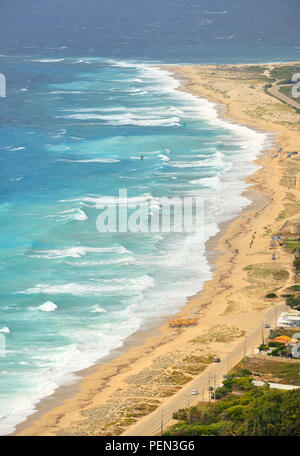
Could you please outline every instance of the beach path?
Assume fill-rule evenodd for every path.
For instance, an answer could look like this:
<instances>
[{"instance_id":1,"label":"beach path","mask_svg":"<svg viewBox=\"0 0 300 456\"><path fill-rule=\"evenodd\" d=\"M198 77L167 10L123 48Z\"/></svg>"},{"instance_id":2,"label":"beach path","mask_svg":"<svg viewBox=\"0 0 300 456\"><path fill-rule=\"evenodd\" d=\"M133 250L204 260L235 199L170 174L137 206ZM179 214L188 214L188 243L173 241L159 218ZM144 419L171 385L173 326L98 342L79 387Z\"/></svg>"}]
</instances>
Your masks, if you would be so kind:
<instances>
[{"instance_id":1,"label":"beach path","mask_svg":"<svg viewBox=\"0 0 300 456\"><path fill-rule=\"evenodd\" d=\"M286 103L296 109L300 109L300 104L280 92L280 87L282 86L273 86L267 89L269 93L285 103Z\"/></svg>"}]
</instances>

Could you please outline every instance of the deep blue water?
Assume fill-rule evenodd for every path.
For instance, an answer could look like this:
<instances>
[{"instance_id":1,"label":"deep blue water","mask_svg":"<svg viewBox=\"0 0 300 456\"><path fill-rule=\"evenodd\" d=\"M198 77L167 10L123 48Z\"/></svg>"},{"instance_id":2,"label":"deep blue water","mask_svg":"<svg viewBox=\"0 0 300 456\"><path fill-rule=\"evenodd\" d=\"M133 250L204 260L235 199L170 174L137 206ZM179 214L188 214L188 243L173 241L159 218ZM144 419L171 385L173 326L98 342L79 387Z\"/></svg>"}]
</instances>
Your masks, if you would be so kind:
<instances>
[{"instance_id":1,"label":"deep blue water","mask_svg":"<svg viewBox=\"0 0 300 456\"><path fill-rule=\"evenodd\" d=\"M230 0L85 0L5 0L0 7L0 23L1 29L0 54L26 54L64 56L88 56L163 60L182 63L187 62L241 62L275 60L294 60L299 58L300 44L299 13L300 5L298 0L254 0L248 1Z\"/></svg>"},{"instance_id":2,"label":"deep blue water","mask_svg":"<svg viewBox=\"0 0 300 456\"><path fill-rule=\"evenodd\" d=\"M150 63L223 62L241 62L297 59L299 52L299 16L296 2L263 1L250 3L245 11L237 1L106 1L80 1L50 2L13 0L1 6L0 71L7 77L7 98L0 98L0 328L7 344L6 357L0 358L0 433L7 434L29 414L40 399L52 393L58 386L75 380L74 372L93 364L123 343L128 336L141 327L173 313L185 304L186 297L198 291L211 273L203 242L218 231L218 224L233 217L249 202L241 193L248 187L242 179L256 169L252 161L271 140L266 135L220 120L213 104L176 90L178 83L166 72L153 68ZM99 233L96 228L99 202L106 203L116 197L120 188L126 189L131 202L151 201L156 211L159 197L200 196L205 202L204 235L197 233Z\"/></svg>"}]
</instances>

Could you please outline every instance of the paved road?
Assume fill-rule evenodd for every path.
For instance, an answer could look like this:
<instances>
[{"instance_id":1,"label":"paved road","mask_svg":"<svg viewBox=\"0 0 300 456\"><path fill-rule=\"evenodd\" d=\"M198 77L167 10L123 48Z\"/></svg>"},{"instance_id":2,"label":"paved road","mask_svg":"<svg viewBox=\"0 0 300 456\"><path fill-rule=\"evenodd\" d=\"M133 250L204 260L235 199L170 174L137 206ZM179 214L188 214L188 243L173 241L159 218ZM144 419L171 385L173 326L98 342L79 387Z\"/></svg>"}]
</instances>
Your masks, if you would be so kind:
<instances>
[{"instance_id":1,"label":"paved road","mask_svg":"<svg viewBox=\"0 0 300 456\"><path fill-rule=\"evenodd\" d=\"M254 348L257 348L262 341L262 337L266 335L266 331L263 324L252 332L237 345L227 357L217 364L211 364L205 371L183 387L182 389L172 396L162 405L153 412L139 420L138 423L127 429L122 435L125 436L150 436L155 434L161 430L162 422L164 427L172 417L173 412L181 408L185 408L193 403L199 402L204 396L204 400L208 401L209 397L208 390L209 386L220 385L225 374L248 354L252 353ZM264 321L274 325L279 313L287 309L283 303L273 307L266 312L264 316ZM197 396L190 395L193 389L197 389L199 393Z\"/></svg>"},{"instance_id":2,"label":"paved road","mask_svg":"<svg viewBox=\"0 0 300 456\"><path fill-rule=\"evenodd\" d=\"M294 100L281 93L279 89L283 86L273 86L267 89L269 93L282 101L297 109L300 109L300 104L298 103Z\"/></svg>"}]
</instances>

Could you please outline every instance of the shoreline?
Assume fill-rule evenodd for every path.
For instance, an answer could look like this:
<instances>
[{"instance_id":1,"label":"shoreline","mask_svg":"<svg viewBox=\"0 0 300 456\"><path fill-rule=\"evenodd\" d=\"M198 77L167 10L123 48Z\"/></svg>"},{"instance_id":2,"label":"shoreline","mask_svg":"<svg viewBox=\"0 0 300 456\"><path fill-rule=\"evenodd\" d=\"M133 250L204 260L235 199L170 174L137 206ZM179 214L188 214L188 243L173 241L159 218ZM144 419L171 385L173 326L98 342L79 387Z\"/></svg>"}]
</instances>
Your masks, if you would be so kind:
<instances>
[{"instance_id":1,"label":"shoreline","mask_svg":"<svg viewBox=\"0 0 300 456\"><path fill-rule=\"evenodd\" d=\"M65 401L73 398L76 394L80 393L81 387L81 383L84 382L85 378L96 373L101 366L108 364L126 354L131 348L140 347L147 343L147 341L153 337L160 337L156 332L160 332L162 337L167 325L168 320L172 317L176 318L176 316L181 314L190 301L200 296L203 290L199 290L195 295L186 298L186 302L179 312L163 317L158 317L150 322L150 328L145 328L141 327L127 338L122 346L114 349L100 361L94 365L80 371L74 373L78 379L71 385L61 386L51 395L42 399L36 406L36 411L22 422L17 425L15 431L8 436L13 436L17 435L33 425L46 414L57 407L62 406ZM225 235L228 228L233 221L249 210L261 210L270 202L253 189L249 188L241 194L251 201L238 215L228 221L222 222L218 225L219 229L218 233L208 239L205 243L206 255L211 271L212 277L209 281L213 279L217 258L223 254L217 251L218 241ZM263 150L260 155L262 155L267 152ZM144 326L149 325L149 322L145 322Z\"/></svg>"},{"instance_id":2,"label":"shoreline","mask_svg":"<svg viewBox=\"0 0 300 456\"><path fill-rule=\"evenodd\" d=\"M122 382L126 381L126 374L131 369L137 371L143 364L143 356L154 359L159 349L164 353L172 347L176 347L176 338L186 340L199 332L200 327L204 331L210 327L202 314L206 312L211 314L211 309L207 310L212 301L203 303L204 296L210 293L210 301L218 292L221 283L226 291L226 281L230 275L228 268L230 262L234 261L236 250L233 246L233 242L245 232L245 221L252 223L271 207L274 202L271 195L270 188L266 187L264 180L255 183L256 176L268 165L274 146L268 150L263 150L255 161L260 165L259 169L245 179L252 186L241 194L253 202L244 208L232 219L219 225L219 232L205 243L206 255L211 268L211 278L204 283L203 289L195 295L188 298L186 304L175 316L199 316L199 323L196 327L183 330L170 329L166 324L170 316L162 318L159 325L154 323L151 329L140 329L128 338L120 349L115 349L110 355L94 366L75 374L84 376L80 381L73 385L59 388L53 395L42 400L37 407L37 412L18 425L14 434L29 435L56 435L60 428L68 428L80 418L80 411L94 405L99 405L104 398L93 400L101 392L105 392L107 398L117 386L116 376ZM184 82L179 89L205 98L218 104L218 113L220 117L235 123L235 119L230 110L230 105L205 95L195 91L185 84L188 80L182 73L182 68L175 70L175 76L180 75L179 79ZM238 125L245 125L253 129L269 133L270 129L264 129L259 126L238 121ZM221 316L226 310L223 302L222 309ZM231 257L227 264L224 257ZM240 323L245 325L246 334L246 322L242 322L242 317ZM211 323L213 321L211 316L207 320ZM256 311L256 320L260 312ZM151 351L157 351L154 356ZM239 318L232 318L233 322ZM268 307L263 307L264 312ZM160 334L156 335L158 329Z\"/></svg>"}]
</instances>

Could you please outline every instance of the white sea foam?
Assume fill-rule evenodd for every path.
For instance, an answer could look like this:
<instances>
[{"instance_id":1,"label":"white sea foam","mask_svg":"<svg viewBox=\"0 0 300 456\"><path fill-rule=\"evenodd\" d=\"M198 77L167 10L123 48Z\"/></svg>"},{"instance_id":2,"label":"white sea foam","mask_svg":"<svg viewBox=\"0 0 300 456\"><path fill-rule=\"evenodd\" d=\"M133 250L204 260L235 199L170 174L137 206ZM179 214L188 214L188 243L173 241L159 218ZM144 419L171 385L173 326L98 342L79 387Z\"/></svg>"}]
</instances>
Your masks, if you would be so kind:
<instances>
[{"instance_id":1,"label":"white sea foam","mask_svg":"<svg viewBox=\"0 0 300 456\"><path fill-rule=\"evenodd\" d=\"M60 117L74 118L73 116L84 119L88 115L87 119L95 117L98 118L112 120L120 119L129 117L130 118L135 116L150 117L162 118L162 116L168 116L172 115L179 116L183 116L186 110L173 106L161 106L149 107L145 106L141 107L132 107L128 108L123 106L116 106L118 107L109 108L105 107L99 108L82 108L64 109L63 112L74 112L74 114L68 114Z\"/></svg>"},{"instance_id":2,"label":"white sea foam","mask_svg":"<svg viewBox=\"0 0 300 456\"><path fill-rule=\"evenodd\" d=\"M14 181L19 181L23 179L23 177L19 177L17 178L13 178L11 179L12 183Z\"/></svg>"},{"instance_id":3,"label":"white sea foam","mask_svg":"<svg viewBox=\"0 0 300 456\"><path fill-rule=\"evenodd\" d=\"M37 258L54 259L58 259L70 257L75 258L80 258L90 253L95 253L93 254L102 253L119 253L117 254L131 253L122 246L102 247L97 248L91 247L75 246L77 247L72 247L63 249L43 250L38 250L29 255Z\"/></svg>"},{"instance_id":4,"label":"white sea foam","mask_svg":"<svg viewBox=\"0 0 300 456\"><path fill-rule=\"evenodd\" d=\"M82 120L98 120L103 121L110 125L123 125L146 126L176 126L180 125L181 117L159 117L152 114L148 114L138 115L131 112L126 112L126 113L115 115L106 115L93 113L89 113L71 114L64 116L57 116L57 118L64 118Z\"/></svg>"},{"instance_id":5,"label":"white sea foam","mask_svg":"<svg viewBox=\"0 0 300 456\"><path fill-rule=\"evenodd\" d=\"M70 162L77 163L115 163L120 162L120 160L111 158L96 158L92 159L77 159L79 160L73 159L59 159L58 161Z\"/></svg>"},{"instance_id":6,"label":"white sea foam","mask_svg":"<svg viewBox=\"0 0 300 456\"><path fill-rule=\"evenodd\" d=\"M103 308L98 305L96 305L96 307L95 305L91 311L91 313L106 313L107 311Z\"/></svg>"},{"instance_id":7,"label":"white sea foam","mask_svg":"<svg viewBox=\"0 0 300 456\"><path fill-rule=\"evenodd\" d=\"M166 156L168 155L160 154L159 156L163 162L164 160L165 162L170 160L170 157Z\"/></svg>"},{"instance_id":8,"label":"white sea foam","mask_svg":"<svg viewBox=\"0 0 300 456\"><path fill-rule=\"evenodd\" d=\"M195 168L209 166L215 166L215 164L210 161L209 162L205 162L205 160L201 161L193 161L187 162L181 161L175 162L171 162L168 164L172 167L179 168Z\"/></svg>"},{"instance_id":9,"label":"white sea foam","mask_svg":"<svg viewBox=\"0 0 300 456\"><path fill-rule=\"evenodd\" d=\"M58 63L64 61L64 58L60 58L62 59L40 59L32 60L33 62L46 63Z\"/></svg>"},{"instance_id":10,"label":"white sea foam","mask_svg":"<svg viewBox=\"0 0 300 456\"><path fill-rule=\"evenodd\" d=\"M2 327L4 328L0 329L0 333L9 334L10 334L10 329L7 327Z\"/></svg>"},{"instance_id":11,"label":"white sea foam","mask_svg":"<svg viewBox=\"0 0 300 456\"><path fill-rule=\"evenodd\" d=\"M85 59L80 59L71 63L74 64L83 63L91 65L93 63L89 60Z\"/></svg>"},{"instance_id":12,"label":"white sea foam","mask_svg":"<svg viewBox=\"0 0 300 456\"><path fill-rule=\"evenodd\" d=\"M112 265L118 265L118 264L122 265L126 265L135 264L136 262L135 258L132 256L122 256L119 258L113 258L104 260L94 261L66 261L65 263L69 265L81 267L90 266Z\"/></svg>"},{"instance_id":13,"label":"white sea foam","mask_svg":"<svg viewBox=\"0 0 300 456\"><path fill-rule=\"evenodd\" d=\"M81 94L94 93L98 93L95 91L91 91L83 90L85 91L79 90L54 90L47 93L56 95L63 94Z\"/></svg>"},{"instance_id":14,"label":"white sea foam","mask_svg":"<svg viewBox=\"0 0 300 456\"><path fill-rule=\"evenodd\" d=\"M195 179L190 181L191 184L196 185L205 186L215 188L219 188L220 184L220 180L218 176L212 176L214 177L209 177L205 178Z\"/></svg>"},{"instance_id":15,"label":"white sea foam","mask_svg":"<svg viewBox=\"0 0 300 456\"><path fill-rule=\"evenodd\" d=\"M50 312L54 311L59 307L56 304L50 301L46 301L46 302L38 307L38 309L44 312Z\"/></svg>"},{"instance_id":16,"label":"white sea foam","mask_svg":"<svg viewBox=\"0 0 300 456\"><path fill-rule=\"evenodd\" d=\"M100 324L88 328L74 327L69 329L65 328L64 335L75 342L61 348L48 346L32 352L31 360L37 366L39 363L43 369L36 369L31 372L31 383L36 386L30 395L16 395L14 399L6 397L2 402L2 407L0 413L0 434L4 435L12 433L14 431L16 424L23 422L27 416L33 414L36 410L36 405L42 398L49 397L60 386L73 384L78 381L78 377L72 373L87 368L96 363L98 359L108 355L112 349L122 346L127 337L128 337L140 327L142 319L133 312L130 307L122 311L110 312L110 316L113 320L104 326ZM118 331L115 331L115 322L118 321ZM1 374L8 375L9 371L1 371ZM44 369L50 362L51 368ZM24 372L20 371L20 375L24 376ZM13 409L13 413L5 412Z\"/></svg>"},{"instance_id":17,"label":"white sea foam","mask_svg":"<svg viewBox=\"0 0 300 456\"><path fill-rule=\"evenodd\" d=\"M50 295L67 294L77 296L97 296L102 293L133 293L141 292L150 287L154 286L154 282L153 278L147 275L142 276L131 279L105 279L97 281L95 279L94 283L87 283L83 284L77 283L70 283L57 285L45 284L42 283L18 293L19 294L45 294Z\"/></svg>"},{"instance_id":18,"label":"white sea foam","mask_svg":"<svg viewBox=\"0 0 300 456\"><path fill-rule=\"evenodd\" d=\"M50 214L46 216L49 218L55 218L62 221L67 220L84 221L88 219L88 217L84 211L82 209L78 208L62 211L56 214Z\"/></svg>"},{"instance_id":19,"label":"white sea foam","mask_svg":"<svg viewBox=\"0 0 300 456\"><path fill-rule=\"evenodd\" d=\"M83 196L78 198L67 200L59 200L64 203L66 202L70 203L71 202L79 202L83 205L88 207L92 207L101 208L101 206L116 205L128 204L130 205L148 203L155 205L159 204L159 198L154 198L150 193L146 193L139 196L129 197L125 198L112 196L96 195Z\"/></svg>"}]
</instances>

